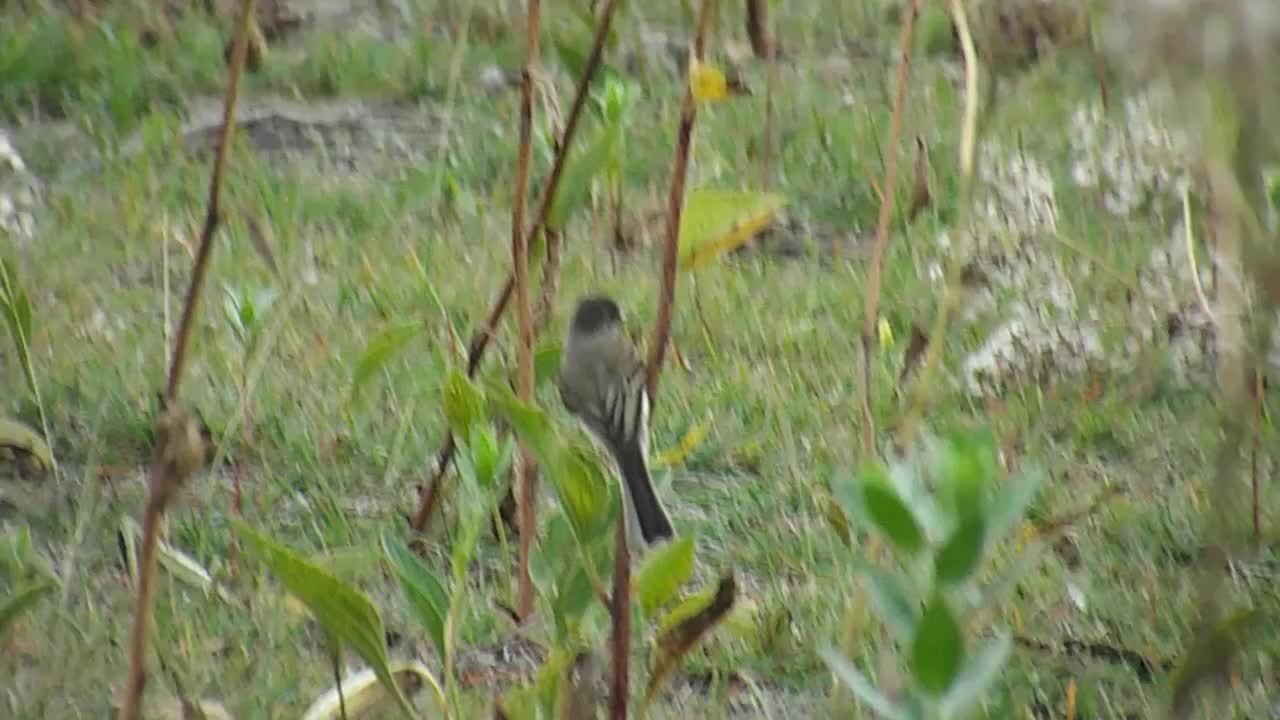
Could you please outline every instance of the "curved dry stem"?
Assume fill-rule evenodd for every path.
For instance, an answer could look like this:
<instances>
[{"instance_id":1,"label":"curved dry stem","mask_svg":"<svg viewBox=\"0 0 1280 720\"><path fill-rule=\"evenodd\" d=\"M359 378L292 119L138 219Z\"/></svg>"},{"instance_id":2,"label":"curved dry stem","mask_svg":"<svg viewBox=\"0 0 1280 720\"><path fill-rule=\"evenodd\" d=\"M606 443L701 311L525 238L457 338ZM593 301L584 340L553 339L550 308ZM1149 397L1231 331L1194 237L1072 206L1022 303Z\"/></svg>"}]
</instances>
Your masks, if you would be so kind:
<instances>
[{"instance_id":1,"label":"curved dry stem","mask_svg":"<svg viewBox=\"0 0 1280 720\"><path fill-rule=\"evenodd\" d=\"M647 386L651 404L656 398L659 377L669 341L677 275L679 230L684 201L688 161L696 112L696 105L691 86L686 82L676 149L669 190L658 314L652 333L647 366ZM710 19L710 0L701 1L691 56L701 62L705 57L705 48Z\"/></svg>"},{"instance_id":2,"label":"curved dry stem","mask_svg":"<svg viewBox=\"0 0 1280 720\"><path fill-rule=\"evenodd\" d=\"M247 52L249 23L253 14L254 0L242 0L234 41L220 137L216 151L208 198L208 205L192 278L185 301L181 323L176 337L165 396L165 405L177 412L176 399L183 375L190 337L219 219L221 187L234 128L236 99ZM150 473L148 501L144 517L142 555L130 647L130 665L121 714L122 720L136 720L139 716L145 679L146 634L151 618L155 569L155 554L161 518L183 476L169 455L173 450L165 432L158 432L156 454ZM162 415L162 423L170 416L167 412Z\"/></svg>"},{"instance_id":3,"label":"curved dry stem","mask_svg":"<svg viewBox=\"0 0 1280 720\"><path fill-rule=\"evenodd\" d=\"M916 20L920 12L921 0L913 0L904 21L900 45L900 58L896 80L896 90L891 121L888 155L876 235L869 274L862 336L861 407L864 453L868 456L874 455L874 421L871 408L870 368L881 287L883 262L890 228L898 168L898 150L901 140L906 88L909 78L912 42Z\"/></svg>"}]
</instances>

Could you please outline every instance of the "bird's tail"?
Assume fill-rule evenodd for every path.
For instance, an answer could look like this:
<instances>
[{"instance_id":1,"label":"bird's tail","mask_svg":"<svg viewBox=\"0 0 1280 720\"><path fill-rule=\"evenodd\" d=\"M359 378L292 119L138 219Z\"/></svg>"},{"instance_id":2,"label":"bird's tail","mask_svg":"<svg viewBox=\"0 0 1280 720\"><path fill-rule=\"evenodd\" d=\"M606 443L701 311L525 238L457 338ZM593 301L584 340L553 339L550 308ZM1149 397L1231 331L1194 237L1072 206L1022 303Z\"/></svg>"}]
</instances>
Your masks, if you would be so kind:
<instances>
[{"instance_id":1,"label":"bird's tail","mask_svg":"<svg viewBox=\"0 0 1280 720\"><path fill-rule=\"evenodd\" d=\"M674 530L668 515L661 503L652 484L646 458L640 446L635 443L629 443L618 449L617 458L620 471L643 538L646 544L650 544L673 537Z\"/></svg>"}]
</instances>

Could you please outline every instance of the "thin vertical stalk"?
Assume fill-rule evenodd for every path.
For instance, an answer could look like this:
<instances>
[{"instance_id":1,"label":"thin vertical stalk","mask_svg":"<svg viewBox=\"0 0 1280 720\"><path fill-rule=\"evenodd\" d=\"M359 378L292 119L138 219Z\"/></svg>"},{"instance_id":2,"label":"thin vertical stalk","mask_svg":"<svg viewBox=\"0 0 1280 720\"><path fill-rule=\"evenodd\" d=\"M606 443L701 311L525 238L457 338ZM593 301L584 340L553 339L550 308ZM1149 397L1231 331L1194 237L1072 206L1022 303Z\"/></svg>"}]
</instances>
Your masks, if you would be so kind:
<instances>
[{"instance_id":1,"label":"thin vertical stalk","mask_svg":"<svg viewBox=\"0 0 1280 720\"><path fill-rule=\"evenodd\" d=\"M146 634L151 620L159 529L166 509L181 485L203 459L204 445L194 425L176 403L183 374L190 337L220 215L220 194L233 132L237 94L247 52L249 23L254 11L254 0L243 0L233 45L220 139L216 151L208 198L208 205L192 278L184 304L182 319L176 336L166 389L164 407L156 432L157 441L148 483L149 495L144 515L140 566L130 645L130 663L121 712L121 720L137 720L140 716L145 677Z\"/></svg>"},{"instance_id":2,"label":"thin vertical stalk","mask_svg":"<svg viewBox=\"0 0 1280 720\"><path fill-rule=\"evenodd\" d=\"M906 89L909 77L912 42L916 20L920 12L921 0L912 0L909 12L905 17L901 35L899 63L896 80L896 91L892 114L882 198L868 281L862 337L861 408L864 452L868 457L874 454L875 445L874 440L875 432L871 404L870 369L882 280L883 264L892 214L898 167L898 153L901 139Z\"/></svg>"},{"instance_id":3,"label":"thin vertical stalk","mask_svg":"<svg viewBox=\"0 0 1280 720\"><path fill-rule=\"evenodd\" d=\"M526 196L528 192L532 138L532 110L533 72L537 61L540 18L540 0L528 0L525 15L525 57L522 72L517 169L512 214L512 271L517 308L518 341L517 346L517 394L526 403L533 403L533 327L528 272L528 235L524 233ZM518 612L522 620L532 615L534 594L529 568L529 561L533 538L536 533L536 496L537 476L533 455L525 442L520 441L518 512L519 522L518 565Z\"/></svg>"},{"instance_id":4,"label":"thin vertical stalk","mask_svg":"<svg viewBox=\"0 0 1280 720\"><path fill-rule=\"evenodd\" d=\"M679 230L684 200L688 161L696 112L696 105L691 86L686 82L674 161L669 189L666 228L658 312L650 344L647 371L647 384L651 404L656 398L658 381L670 337L670 330L677 276ZM701 63L705 57L705 48L711 13L711 0L701 0L692 57Z\"/></svg>"}]
</instances>

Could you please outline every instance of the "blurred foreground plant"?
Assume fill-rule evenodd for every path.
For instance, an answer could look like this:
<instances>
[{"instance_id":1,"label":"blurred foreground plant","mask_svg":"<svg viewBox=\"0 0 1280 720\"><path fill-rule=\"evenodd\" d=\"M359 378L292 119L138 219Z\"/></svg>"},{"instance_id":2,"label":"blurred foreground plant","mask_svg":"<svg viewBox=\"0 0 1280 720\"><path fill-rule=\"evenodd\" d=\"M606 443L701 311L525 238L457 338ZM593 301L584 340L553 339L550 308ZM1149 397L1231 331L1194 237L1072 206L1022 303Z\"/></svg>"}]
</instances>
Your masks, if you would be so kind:
<instances>
[{"instance_id":1,"label":"blurred foreground plant","mask_svg":"<svg viewBox=\"0 0 1280 720\"><path fill-rule=\"evenodd\" d=\"M853 563L866 582L872 607L904 653L911 681L902 694L877 687L833 646L819 652L840 681L880 717L896 720L959 718L969 715L995 680L1011 649L1011 638L1005 630L992 628L992 638L978 647L966 640L964 629L976 625L984 612L998 605L1023 563L1014 563L1006 575L986 585L979 582L980 563L989 550L1019 524L1040 483L1035 471L998 482L1000 472L990 436L969 432L925 443L920 451L889 465L869 464L854 478L836 483L834 491L847 513L863 527L874 528L894 550L900 565L898 572L887 572L860 558Z\"/></svg>"}]
</instances>

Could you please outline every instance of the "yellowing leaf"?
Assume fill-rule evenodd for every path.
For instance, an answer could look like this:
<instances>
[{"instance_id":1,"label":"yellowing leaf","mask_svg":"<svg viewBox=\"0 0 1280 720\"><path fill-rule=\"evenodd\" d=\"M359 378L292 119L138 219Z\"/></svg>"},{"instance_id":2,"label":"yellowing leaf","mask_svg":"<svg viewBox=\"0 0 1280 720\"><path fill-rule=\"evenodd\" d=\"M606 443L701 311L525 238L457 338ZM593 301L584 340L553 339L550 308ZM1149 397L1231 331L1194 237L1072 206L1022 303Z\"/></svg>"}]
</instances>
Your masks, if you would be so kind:
<instances>
[{"instance_id":1,"label":"yellowing leaf","mask_svg":"<svg viewBox=\"0 0 1280 720\"><path fill-rule=\"evenodd\" d=\"M0 416L0 448L8 448L19 451L30 456L35 459L45 468L52 467L52 455L48 446L37 433L17 421Z\"/></svg>"},{"instance_id":2,"label":"yellowing leaf","mask_svg":"<svg viewBox=\"0 0 1280 720\"><path fill-rule=\"evenodd\" d=\"M881 317L878 323L878 333L880 346L886 350L890 349L894 343L894 337L891 326L887 319Z\"/></svg>"},{"instance_id":3,"label":"yellowing leaf","mask_svg":"<svg viewBox=\"0 0 1280 720\"><path fill-rule=\"evenodd\" d=\"M727 81L723 72L713 66L702 63L696 58L692 58L689 67L689 78L690 90L694 100L699 103L720 101L726 98L728 93Z\"/></svg>"},{"instance_id":4,"label":"yellowing leaf","mask_svg":"<svg viewBox=\"0 0 1280 720\"><path fill-rule=\"evenodd\" d=\"M675 447L667 449L651 459L651 468L657 469L676 465L684 461L704 440L709 430L709 423L703 422L691 428L681 439Z\"/></svg>"},{"instance_id":5,"label":"yellowing leaf","mask_svg":"<svg viewBox=\"0 0 1280 720\"><path fill-rule=\"evenodd\" d=\"M787 202L784 195L773 193L762 193L705 188L699 188L689 191L681 218L679 238L681 268L686 270L700 267L721 255L740 246L771 223L776 213Z\"/></svg>"}]
</instances>

